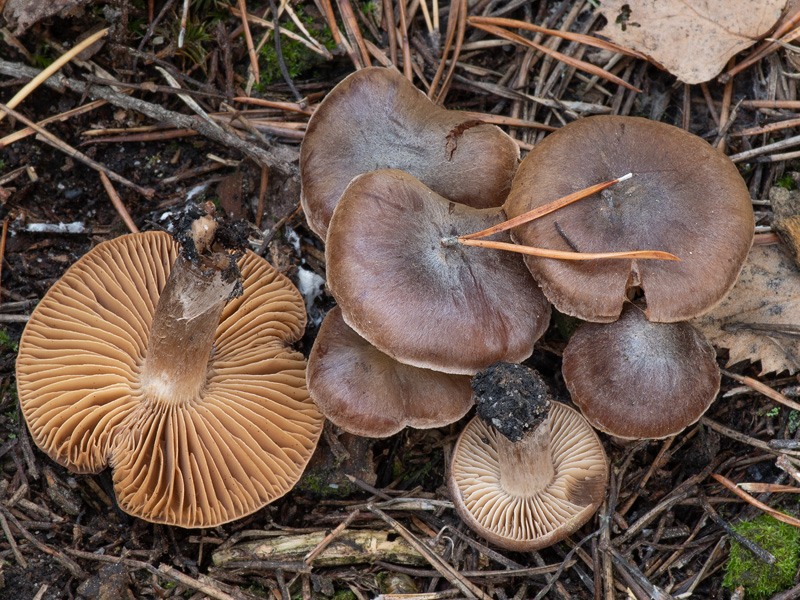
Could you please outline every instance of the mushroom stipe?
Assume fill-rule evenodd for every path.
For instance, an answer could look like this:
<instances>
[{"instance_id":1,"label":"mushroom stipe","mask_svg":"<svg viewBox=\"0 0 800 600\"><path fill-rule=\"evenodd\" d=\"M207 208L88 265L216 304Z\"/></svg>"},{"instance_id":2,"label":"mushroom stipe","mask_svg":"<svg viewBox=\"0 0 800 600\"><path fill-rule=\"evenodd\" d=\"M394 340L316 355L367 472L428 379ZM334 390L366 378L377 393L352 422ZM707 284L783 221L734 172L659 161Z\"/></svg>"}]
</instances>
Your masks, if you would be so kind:
<instances>
[{"instance_id":1,"label":"mushroom stipe","mask_svg":"<svg viewBox=\"0 0 800 600\"><path fill-rule=\"evenodd\" d=\"M469 422L456 443L448 477L448 486L457 511L468 526L491 542L510 550L529 551L552 545L578 529L594 514L604 497L609 471L606 455L597 434L577 411L552 399L538 373L521 365L502 363L491 367L474 378L473 383L479 415L487 417L488 423L479 416ZM509 438L492 425L496 420Z\"/></svg>"}]
</instances>

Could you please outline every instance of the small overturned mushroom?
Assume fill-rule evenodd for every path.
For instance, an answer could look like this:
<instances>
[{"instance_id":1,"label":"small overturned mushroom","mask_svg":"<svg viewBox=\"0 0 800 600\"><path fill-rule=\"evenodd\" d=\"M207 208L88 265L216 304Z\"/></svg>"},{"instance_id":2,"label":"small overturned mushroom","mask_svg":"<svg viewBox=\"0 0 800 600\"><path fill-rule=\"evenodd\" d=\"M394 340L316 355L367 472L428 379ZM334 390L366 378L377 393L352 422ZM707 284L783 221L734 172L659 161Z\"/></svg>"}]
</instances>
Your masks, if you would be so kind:
<instances>
[{"instance_id":1,"label":"small overturned mushroom","mask_svg":"<svg viewBox=\"0 0 800 600\"><path fill-rule=\"evenodd\" d=\"M571 337L563 354L562 372L571 397L586 418L594 427L617 437L629 439L662 438L676 434L695 422L703 415L715 398L720 386L720 372L712 344L689 322L669 323L655 323L648 321L640 308L628 302L618 321L611 323L583 323Z\"/></svg>"},{"instance_id":2,"label":"small overturned mushroom","mask_svg":"<svg viewBox=\"0 0 800 600\"><path fill-rule=\"evenodd\" d=\"M261 258L248 251L237 261L219 245L221 237L214 221L206 217L196 223L179 256L177 244L161 231L127 235L102 243L85 255L50 289L34 311L22 337L17 362L17 379L21 409L36 444L57 462L78 473L96 473L110 465L120 508L147 521L190 527L212 527L249 514L292 489L316 445L324 421L309 398L305 383L305 359L288 346L302 335L306 318L303 300L292 284Z\"/></svg>"},{"instance_id":3,"label":"small overturned mushroom","mask_svg":"<svg viewBox=\"0 0 800 600\"><path fill-rule=\"evenodd\" d=\"M438 106L393 68L373 67L357 71L340 82L317 108L309 122L301 148L300 167L302 189L301 202L310 228L324 240L332 213L346 186L357 175L378 169L395 168L411 173L434 191L454 201L478 208L500 206L507 196L519 159L519 148L511 138L494 125L482 123L457 111L446 110Z\"/></svg>"},{"instance_id":4,"label":"small overturned mushroom","mask_svg":"<svg viewBox=\"0 0 800 600\"><path fill-rule=\"evenodd\" d=\"M578 529L594 514L603 499L609 471L605 453L597 435L576 410L552 400L545 383L536 372L522 365L499 363L477 374L473 379L478 415L468 424L456 443L448 477L448 486L458 513L468 526L491 542L510 550L529 551L552 545Z\"/></svg>"},{"instance_id":5,"label":"small overturned mushroom","mask_svg":"<svg viewBox=\"0 0 800 600\"><path fill-rule=\"evenodd\" d=\"M448 241L459 234L480 230L503 221L505 217L501 208L476 209L444 199L404 171L386 169L361 175L352 181L339 201L330 224L326 248L328 285L340 306L346 323L384 353L401 362L418 367L459 374L471 374L499 360L519 362L531 355L535 343L549 323L550 307L519 256L510 253L467 247ZM494 238L508 239L504 232Z\"/></svg>"},{"instance_id":6,"label":"small overturned mushroom","mask_svg":"<svg viewBox=\"0 0 800 600\"><path fill-rule=\"evenodd\" d=\"M307 372L307 383L312 399L323 414L336 425L349 433L369 437L387 437L408 426L419 428L441 427L459 420L473 406L470 377L423 369L400 363L378 350L355 332L342 320L340 307L334 307L325 317L309 357Z\"/></svg>"},{"instance_id":7,"label":"small overturned mushroom","mask_svg":"<svg viewBox=\"0 0 800 600\"><path fill-rule=\"evenodd\" d=\"M700 138L673 126L636 117L598 116L580 119L549 135L528 154L521 164L504 207L510 219L595 183L611 179L621 173L633 173L633 177L513 230L514 242L564 251L595 252L646 249L670 252L680 261L601 260L584 262L563 261L527 256L525 261L553 305L561 312L589 321L610 322L618 318L629 295L640 290L646 302L645 312L650 321L673 322L690 319L711 309L733 287L754 237L754 222L750 194L735 165L725 155Z\"/></svg>"}]
</instances>

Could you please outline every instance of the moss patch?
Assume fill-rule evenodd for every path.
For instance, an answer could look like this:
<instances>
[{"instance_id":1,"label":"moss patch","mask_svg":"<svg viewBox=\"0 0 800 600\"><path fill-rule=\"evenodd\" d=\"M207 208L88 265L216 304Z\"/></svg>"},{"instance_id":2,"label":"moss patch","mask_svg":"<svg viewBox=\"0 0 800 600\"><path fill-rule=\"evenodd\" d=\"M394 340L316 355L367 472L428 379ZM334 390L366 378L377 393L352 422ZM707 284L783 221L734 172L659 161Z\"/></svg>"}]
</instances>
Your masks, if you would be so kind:
<instances>
[{"instance_id":1,"label":"moss patch","mask_svg":"<svg viewBox=\"0 0 800 600\"><path fill-rule=\"evenodd\" d=\"M735 531L772 553L776 558L775 565L770 565L757 558L752 552L734 540L731 544L730 556L725 568L724 586L733 589L743 585L748 599L757 600L769 597L773 594L791 587L800 557L800 530L765 514L750 521L741 522L733 527Z\"/></svg>"}]
</instances>

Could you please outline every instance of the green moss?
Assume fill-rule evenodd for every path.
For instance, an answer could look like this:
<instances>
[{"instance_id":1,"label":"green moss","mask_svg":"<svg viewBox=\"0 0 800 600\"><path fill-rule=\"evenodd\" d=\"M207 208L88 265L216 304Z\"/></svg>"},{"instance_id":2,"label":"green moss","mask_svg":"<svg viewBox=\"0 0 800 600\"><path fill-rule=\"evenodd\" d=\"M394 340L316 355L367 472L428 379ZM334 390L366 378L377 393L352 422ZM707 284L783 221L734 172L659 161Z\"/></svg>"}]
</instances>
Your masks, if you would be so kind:
<instances>
[{"instance_id":1,"label":"green moss","mask_svg":"<svg viewBox=\"0 0 800 600\"><path fill-rule=\"evenodd\" d=\"M12 339L5 328L0 331L0 349L4 352L10 352L16 354L19 348L18 343Z\"/></svg>"},{"instance_id":2,"label":"green moss","mask_svg":"<svg viewBox=\"0 0 800 600\"><path fill-rule=\"evenodd\" d=\"M787 435L794 435L797 430L800 426L800 411L795 410L791 410L788 415L787 430Z\"/></svg>"},{"instance_id":3,"label":"green moss","mask_svg":"<svg viewBox=\"0 0 800 600\"><path fill-rule=\"evenodd\" d=\"M730 556L726 564L723 586L733 589L743 585L748 600L759 600L792 586L794 577L800 560L800 530L765 514L750 521L745 521L733 526L735 531L772 553L776 558L775 565L770 565L761 560L746 548L734 540L731 544Z\"/></svg>"},{"instance_id":4,"label":"green moss","mask_svg":"<svg viewBox=\"0 0 800 600\"><path fill-rule=\"evenodd\" d=\"M786 173L780 178L776 181L776 185L791 191L797 187L797 183L791 174Z\"/></svg>"},{"instance_id":5,"label":"green moss","mask_svg":"<svg viewBox=\"0 0 800 600\"><path fill-rule=\"evenodd\" d=\"M349 496L356 491L357 488L345 478L340 470L336 468L323 466L309 469L305 472L295 487L300 491L321 498L344 498Z\"/></svg>"},{"instance_id":6,"label":"green moss","mask_svg":"<svg viewBox=\"0 0 800 600\"><path fill-rule=\"evenodd\" d=\"M290 76L293 80L326 60L300 42L285 36L281 36L281 53ZM255 87L258 91L262 91L267 86L282 80L279 63L274 45L274 40L271 40L260 49L260 71L261 83ZM329 50L335 49L332 34L327 26L315 31L313 18L304 14L301 5L295 9L299 18L314 38ZM287 20L281 22L281 28L294 32L298 31L294 21Z\"/></svg>"}]
</instances>

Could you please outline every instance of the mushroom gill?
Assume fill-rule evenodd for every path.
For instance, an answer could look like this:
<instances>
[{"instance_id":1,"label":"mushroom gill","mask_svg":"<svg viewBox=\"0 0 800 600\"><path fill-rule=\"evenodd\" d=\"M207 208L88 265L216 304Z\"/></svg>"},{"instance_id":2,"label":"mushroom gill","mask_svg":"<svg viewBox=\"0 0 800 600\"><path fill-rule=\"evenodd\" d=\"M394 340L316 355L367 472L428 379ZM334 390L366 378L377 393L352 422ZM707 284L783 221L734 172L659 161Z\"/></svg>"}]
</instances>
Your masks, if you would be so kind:
<instances>
[{"instance_id":1,"label":"mushroom gill","mask_svg":"<svg viewBox=\"0 0 800 600\"><path fill-rule=\"evenodd\" d=\"M303 299L289 281L257 255L247 251L236 263L241 272L242 295L227 301L238 284L224 255L208 258L199 266L178 257L178 247L165 232L126 235L99 245L73 265L40 302L23 334L16 368L21 408L36 443L56 461L76 472L95 473L110 465L120 507L145 520L187 527L210 527L245 516L286 493L298 479L318 440L323 420L310 400L305 385L305 359L289 346L301 336L306 322ZM193 270L188 289L176 275Z\"/></svg>"}]
</instances>

